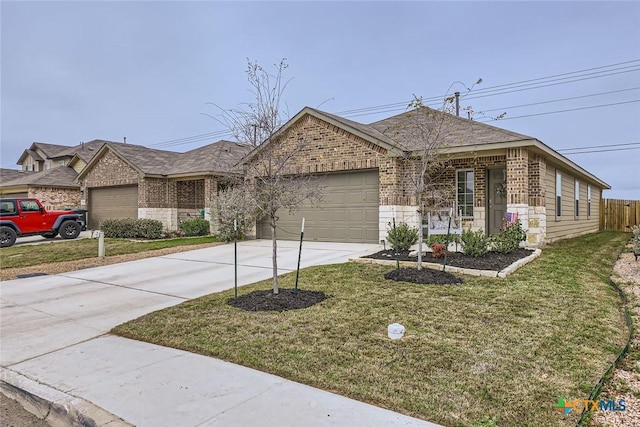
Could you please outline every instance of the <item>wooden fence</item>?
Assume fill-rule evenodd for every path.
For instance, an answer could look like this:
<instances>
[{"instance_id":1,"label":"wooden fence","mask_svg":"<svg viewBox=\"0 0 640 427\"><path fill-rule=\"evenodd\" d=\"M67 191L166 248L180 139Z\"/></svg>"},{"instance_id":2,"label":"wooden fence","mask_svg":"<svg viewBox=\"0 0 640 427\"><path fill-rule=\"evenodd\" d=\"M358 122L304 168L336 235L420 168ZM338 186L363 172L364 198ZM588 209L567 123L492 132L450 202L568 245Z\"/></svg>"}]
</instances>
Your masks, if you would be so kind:
<instances>
[{"instance_id":1,"label":"wooden fence","mask_svg":"<svg viewBox=\"0 0 640 427\"><path fill-rule=\"evenodd\" d=\"M630 232L633 225L640 225L640 201L612 199L601 199L599 216L600 230L608 230Z\"/></svg>"}]
</instances>

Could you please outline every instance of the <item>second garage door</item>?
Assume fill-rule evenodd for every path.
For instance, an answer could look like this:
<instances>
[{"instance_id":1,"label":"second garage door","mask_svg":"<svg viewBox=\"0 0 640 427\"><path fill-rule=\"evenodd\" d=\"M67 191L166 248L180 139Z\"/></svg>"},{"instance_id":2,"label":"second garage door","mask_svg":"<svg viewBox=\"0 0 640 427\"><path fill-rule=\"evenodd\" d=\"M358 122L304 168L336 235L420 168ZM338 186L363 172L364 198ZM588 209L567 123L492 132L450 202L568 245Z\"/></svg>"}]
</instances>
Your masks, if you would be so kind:
<instances>
[{"instance_id":1,"label":"second garage door","mask_svg":"<svg viewBox=\"0 0 640 427\"><path fill-rule=\"evenodd\" d=\"M110 187L89 189L88 225L90 229L96 230L100 228L100 223L106 219L125 218L132 218L136 219L138 216L138 188L136 184L132 186Z\"/></svg>"},{"instance_id":2,"label":"second garage door","mask_svg":"<svg viewBox=\"0 0 640 427\"><path fill-rule=\"evenodd\" d=\"M289 240L299 240L301 220L305 216L305 240L319 241L378 243L379 190L378 171L373 171L346 173L335 173L317 177L324 188L322 201L315 206L305 202L301 209L290 215L286 210L279 212L279 217L277 235L278 239ZM264 220L258 223L257 232L259 238L271 239L271 231L268 221Z\"/></svg>"}]
</instances>

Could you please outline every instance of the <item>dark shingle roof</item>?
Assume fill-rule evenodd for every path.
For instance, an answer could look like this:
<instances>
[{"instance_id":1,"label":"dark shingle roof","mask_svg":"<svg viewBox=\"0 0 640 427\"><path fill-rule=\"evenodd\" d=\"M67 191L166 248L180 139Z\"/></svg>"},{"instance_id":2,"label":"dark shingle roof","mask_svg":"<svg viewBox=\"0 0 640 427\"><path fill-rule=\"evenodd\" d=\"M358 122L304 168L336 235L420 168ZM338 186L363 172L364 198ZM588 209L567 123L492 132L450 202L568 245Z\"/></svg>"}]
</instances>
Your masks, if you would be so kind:
<instances>
[{"instance_id":1,"label":"dark shingle roof","mask_svg":"<svg viewBox=\"0 0 640 427\"><path fill-rule=\"evenodd\" d=\"M229 141L222 140L181 154L174 167L171 172L174 174L182 173L205 172L214 172L225 173L242 172L236 166L240 161L252 148L252 146Z\"/></svg>"},{"instance_id":2,"label":"dark shingle roof","mask_svg":"<svg viewBox=\"0 0 640 427\"><path fill-rule=\"evenodd\" d=\"M79 184L74 181L78 173L73 168L67 167L59 167L48 170L39 172L22 173L22 176L16 178L5 182L4 179L0 187L25 186L23 185L50 187L59 187L80 188Z\"/></svg>"},{"instance_id":3,"label":"dark shingle roof","mask_svg":"<svg viewBox=\"0 0 640 427\"><path fill-rule=\"evenodd\" d=\"M80 158L87 163L92 159L102 146L106 143L117 144L122 144L120 143L103 140L93 140L91 141L82 143L72 147L67 147L67 149L61 152L58 156L72 156L76 155Z\"/></svg>"},{"instance_id":4,"label":"dark shingle roof","mask_svg":"<svg viewBox=\"0 0 640 427\"><path fill-rule=\"evenodd\" d=\"M25 172L20 170L12 169L0 168L0 183L4 184L4 183L21 177L25 175L34 172Z\"/></svg>"},{"instance_id":5,"label":"dark shingle roof","mask_svg":"<svg viewBox=\"0 0 640 427\"><path fill-rule=\"evenodd\" d=\"M369 124L369 126L383 133L408 150L416 150L421 148L420 142L415 139L415 133L411 130L416 120L425 127L442 122L443 144L450 146L464 146L515 141L534 140L535 138L453 115L428 108L423 106L420 111L414 110Z\"/></svg>"},{"instance_id":6,"label":"dark shingle roof","mask_svg":"<svg viewBox=\"0 0 640 427\"><path fill-rule=\"evenodd\" d=\"M62 152L66 151L70 147L56 144L51 144L38 142L34 142L31 146L35 146L39 149L49 158L60 157Z\"/></svg>"},{"instance_id":7,"label":"dark shingle roof","mask_svg":"<svg viewBox=\"0 0 640 427\"><path fill-rule=\"evenodd\" d=\"M153 149L138 145L107 142L107 145L113 150L145 174L162 175L166 175L173 167L176 158L180 153L162 150Z\"/></svg>"}]
</instances>

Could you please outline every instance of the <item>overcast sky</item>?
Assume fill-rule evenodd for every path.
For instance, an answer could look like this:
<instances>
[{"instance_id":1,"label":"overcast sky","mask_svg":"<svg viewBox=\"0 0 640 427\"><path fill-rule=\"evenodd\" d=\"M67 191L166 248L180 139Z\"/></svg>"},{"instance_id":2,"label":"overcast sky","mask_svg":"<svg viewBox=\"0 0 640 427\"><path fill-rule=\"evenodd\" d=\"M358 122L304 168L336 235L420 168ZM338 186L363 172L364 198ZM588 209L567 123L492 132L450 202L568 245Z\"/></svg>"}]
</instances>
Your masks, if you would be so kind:
<instances>
[{"instance_id":1,"label":"overcast sky","mask_svg":"<svg viewBox=\"0 0 640 427\"><path fill-rule=\"evenodd\" d=\"M450 88L464 92L480 76L483 80L461 103L474 109L477 121L506 112L503 120L491 124L538 138L556 150L596 146L595 152L567 156L614 187L605 197L640 199L640 2L172 2L150 1L128 2L1 2L1 167L13 168L21 153L34 141L68 145L100 138L119 141L184 152L226 137L224 127L205 114L216 114L209 101L228 109L251 100L245 72L248 57L270 69L281 58L288 58L287 76L293 78L284 96L291 116L308 105L367 124L398 113L414 94L428 98L445 93ZM348 114L342 112L395 103L391 107Z\"/></svg>"}]
</instances>

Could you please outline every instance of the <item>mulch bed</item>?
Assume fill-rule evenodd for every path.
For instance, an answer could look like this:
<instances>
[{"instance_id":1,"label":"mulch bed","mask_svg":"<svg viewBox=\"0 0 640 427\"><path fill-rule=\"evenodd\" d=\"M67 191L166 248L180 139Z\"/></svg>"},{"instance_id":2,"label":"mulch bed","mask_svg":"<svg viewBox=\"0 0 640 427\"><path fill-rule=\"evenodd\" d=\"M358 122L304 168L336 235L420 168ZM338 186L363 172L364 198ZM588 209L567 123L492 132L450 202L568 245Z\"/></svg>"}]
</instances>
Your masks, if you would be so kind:
<instances>
[{"instance_id":1,"label":"mulch bed","mask_svg":"<svg viewBox=\"0 0 640 427\"><path fill-rule=\"evenodd\" d=\"M391 280L406 282L421 284L435 284L439 285L452 284L458 284L463 282L461 279L447 272L446 272L424 268L421 271L416 268L400 268L386 273L384 277Z\"/></svg>"},{"instance_id":2,"label":"mulch bed","mask_svg":"<svg viewBox=\"0 0 640 427\"><path fill-rule=\"evenodd\" d=\"M520 259L531 255L533 251L522 248L508 254L502 254L494 252L490 252L480 257L474 257L466 255L462 253L452 252L447 252L447 265L464 268L483 270L489 270L500 271ZM395 260L395 252L392 249L383 251L362 257L385 260ZM401 251L399 257L399 261L410 261L417 262L417 257L408 257L409 251ZM436 259L432 257L431 253L427 253L423 258L423 262L442 263L443 259Z\"/></svg>"},{"instance_id":3,"label":"mulch bed","mask_svg":"<svg viewBox=\"0 0 640 427\"><path fill-rule=\"evenodd\" d=\"M272 289L268 290L259 290L240 296L236 299L232 298L226 302L230 305L248 311L276 311L280 312L290 310L307 308L323 301L329 297L321 291L297 290L280 288L278 294L274 294Z\"/></svg>"}]
</instances>

